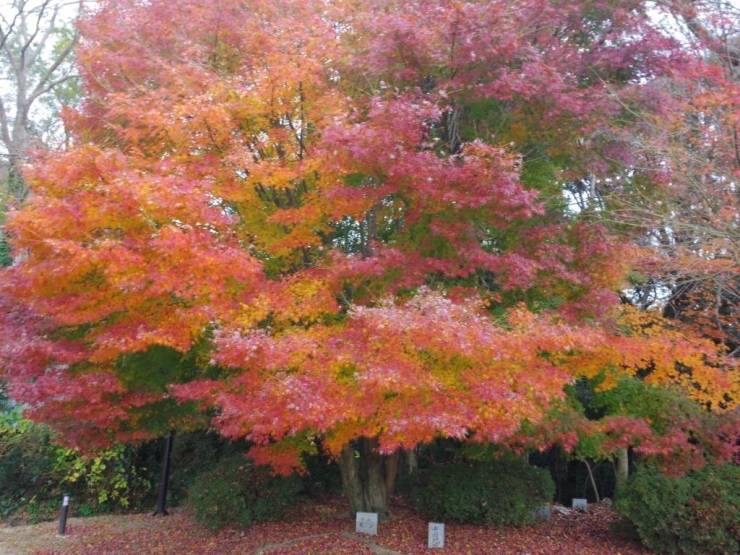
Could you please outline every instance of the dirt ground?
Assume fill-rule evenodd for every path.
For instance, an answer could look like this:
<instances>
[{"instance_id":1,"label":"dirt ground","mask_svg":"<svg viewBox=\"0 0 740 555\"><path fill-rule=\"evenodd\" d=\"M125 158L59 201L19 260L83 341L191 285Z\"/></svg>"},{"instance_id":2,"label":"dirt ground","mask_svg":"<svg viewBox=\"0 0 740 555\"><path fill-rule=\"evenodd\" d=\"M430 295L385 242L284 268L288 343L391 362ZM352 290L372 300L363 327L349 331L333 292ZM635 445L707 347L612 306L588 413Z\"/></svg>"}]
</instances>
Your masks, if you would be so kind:
<instances>
[{"instance_id":1,"label":"dirt ground","mask_svg":"<svg viewBox=\"0 0 740 555\"><path fill-rule=\"evenodd\" d=\"M63 553L75 553L75 548L79 542L80 538L87 536L89 532L103 528L119 531L134 531L138 529L149 534L153 528L160 528L162 532L166 534L167 526L166 519L148 518L137 515L107 515L98 517L76 518L69 518L65 530L66 536L58 536L59 525L58 521L18 526L0 525L0 555L29 555L44 551L51 551Z\"/></svg>"}]
</instances>

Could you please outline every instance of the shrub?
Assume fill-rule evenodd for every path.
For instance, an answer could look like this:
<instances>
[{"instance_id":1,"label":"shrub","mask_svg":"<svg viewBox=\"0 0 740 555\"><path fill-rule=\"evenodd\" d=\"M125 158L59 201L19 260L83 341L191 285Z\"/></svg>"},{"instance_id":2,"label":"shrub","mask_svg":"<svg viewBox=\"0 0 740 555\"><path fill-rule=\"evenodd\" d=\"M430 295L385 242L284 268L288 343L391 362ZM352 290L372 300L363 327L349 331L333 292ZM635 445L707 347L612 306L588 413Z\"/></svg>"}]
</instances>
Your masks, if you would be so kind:
<instances>
[{"instance_id":1,"label":"shrub","mask_svg":"<svg viewBox=\"0 0 740 555\"><path fill-rule=\"evenodd\" d=\"M130 508L134 499L140 497L142 492L151 491L153 484L145 475L146 470L130 463L137 449L121 444L117 444L108 448L86 455L74 449L56 447L57 471L64 476L61 482L62 487L80 502L88 505L93 514L109 512L113 507Z\"/></svg>"},{"instance_id":2,"label":"shrub","mask_svg":"<svg viewBox=\"0 0 740 555\"><path fill-rule=\"evenodd\" d=\"M0 485L0 518L4 518L24 507L31 521L37 521L56 518L63 493L69 493L73 497L72 510L78 515L78 506L87 505L93 513L108 512L114 508L133 508L132 504L153 488L151 483L144 474L146 469L133 463L134 448L121 445L115 445L107 449L85 455L76 450L54 444L54 432L48 427L23 418L20 409L13 407L0 412Z\"/></svg>"},{"instance_id":3,"label":"shrub","mask_svg":"<svg viewBox=\"0 0 740 555\"><path fill-rule=\"evenodd\" d=\"M212 470L201 474L192 482L189 492L189 502L193 508L196 520L213 531L230 526L246 527L254 523L279 519L301 489L301 480L295 475L287 477L271 475L268 467L256 467L253 462L236 455L220 460Z\"/></svg>"},{"instance_id":4,"label":"shrub","mask_svg":"<svg viewBox=\"0 0 740 555\"><path fill-rule=\"evenodd\" d=\"M237 454L245 450L245 443L235 443L228 441L214 433L203 431L197 431L175 435L171 456L171 472L169 484L169 503L171 504L186 500L192 483L203 473L215 468L220 460ZM161 445L156 456L161 457Z\"/></svg>"},{"instance_id":5,"label":"shrub","mask_svg":"<svg viewBox=\"0 0 740 555\"><path fill-rule=\"evenodd\" d=\"M710 465L681 477L671 477L649 468L642 468L629 479L618 493L616 507L621 515L633 523L643 543L652 550L669 553L704 554L740 553L740 491L736 488L740 478L740 468L732 465L715 466Z\"/></svg>"},{"instance_id":6,"label":"shrub","mask_svg":"<svg viewBox=\"0 0 740 555\"><path fill-rule=\"evenodd\" d=\"M5 517L33 500L37 504L61 493L57 486L62 477L55 469L55 449L50 443L50 430L20 418L19 411L10 411L0 414L0 485L0 516Z\"/></svg>"},{"instance_id":7,"label":"shrub","mask_svg":"<svg viewBox=\"0 0 740 555\"><path fill-rule=\"evenodd\" d=\"M501 458L488 461L463 461L419 471L409 476L405 487L407 500L417 511L435 519L494 526L512 525L519 526L530 523L534 520L533 512L539 507L553 500L555 486L548 472L531 466L521 459L512 455L507 455Z\"/></svg>"}]
</instances>

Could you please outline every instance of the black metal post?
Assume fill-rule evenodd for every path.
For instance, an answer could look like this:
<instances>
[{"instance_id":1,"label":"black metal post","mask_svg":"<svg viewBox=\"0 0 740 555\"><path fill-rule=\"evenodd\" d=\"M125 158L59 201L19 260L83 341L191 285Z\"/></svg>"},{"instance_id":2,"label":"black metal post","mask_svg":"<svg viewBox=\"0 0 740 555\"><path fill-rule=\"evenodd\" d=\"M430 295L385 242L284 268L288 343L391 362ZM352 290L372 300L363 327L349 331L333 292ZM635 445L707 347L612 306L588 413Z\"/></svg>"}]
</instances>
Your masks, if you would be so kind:
<instances>
[{"instance_id":1,"label":"black metal post","mask_svg":"<svg viewBox=\"0 0 740 555\"><path fill-rule=\"evenodd\" d=\"M66 536L66 525L69 509L70 498L68 494L64 494L63 496L58 533L59 536Z\"/></svg>"},{"instance_id":2,"label":"black metal post","mask_svg":"<svg viewBox=\"0 0 740 555\"><path fill-rule=\"evenodd\" d=\"M170 459L175 432L171 431L166 440L163 454L162 465L162 472L159 487L157 508L153 515L154 516L167 516L168 514L165 508L170 470Z\"/></svg>"}]
</instances>

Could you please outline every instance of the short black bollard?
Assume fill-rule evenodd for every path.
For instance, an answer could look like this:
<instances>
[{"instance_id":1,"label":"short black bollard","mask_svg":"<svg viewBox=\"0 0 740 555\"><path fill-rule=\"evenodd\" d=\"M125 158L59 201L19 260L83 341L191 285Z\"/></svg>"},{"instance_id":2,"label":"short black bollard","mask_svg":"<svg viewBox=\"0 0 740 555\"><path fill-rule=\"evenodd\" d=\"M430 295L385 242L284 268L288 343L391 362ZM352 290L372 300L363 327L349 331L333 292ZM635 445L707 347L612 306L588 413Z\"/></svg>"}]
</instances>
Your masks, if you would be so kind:
<instances>
[{"instance_id":1,"label":"short black bollard","mask_svg":"<svg viewBox=\"0 0 740 555\"><path fill-rule=\"evenodd\" d=\"M68 515L70 499L69 495L64 494L63 498L58 533L59 536L64 536L66 529L66 523Z\"/></svg>"}]
</instances>

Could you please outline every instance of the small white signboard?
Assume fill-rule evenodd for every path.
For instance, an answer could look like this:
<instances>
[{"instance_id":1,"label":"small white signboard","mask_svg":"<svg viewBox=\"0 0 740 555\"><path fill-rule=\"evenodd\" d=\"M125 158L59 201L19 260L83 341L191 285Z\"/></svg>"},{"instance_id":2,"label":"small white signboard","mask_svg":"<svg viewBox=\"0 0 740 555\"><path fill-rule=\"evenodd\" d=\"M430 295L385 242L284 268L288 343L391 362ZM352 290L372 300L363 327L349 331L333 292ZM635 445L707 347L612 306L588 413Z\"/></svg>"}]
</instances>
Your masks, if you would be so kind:
<instances>
[{"instance_id":1,"label":"small white signboard","mask_svg":"<svg viewBox=\"0 0 740 555\"><path fill-rule=\"evenodd\" d=\"M358 512L356 515L356 532L371 535L377 535L378 519L378 514L374 513Z\"/></svg>"},{"instance_id":2,"label":"small white signboard","mask_svg":"<svg viewBox=\"0 0 740 555\"><path fill-rule=\"evenodd\" d=\"M550 521L551 517L551 510L549 505L545 505L533 511L533 517L535 520Z\"/></svg>"},{"instance_id":3,"label":"small white signboard","mask_svg":"<svg viewBox=\"0 0 740 555\"><path fill-rule=\"evenodd\" d=\"M576 498L572 498L572 507L574 510L583 511L587 511L587 499Z\"/></svg>"},{"instance_id":4,"label":"small white signboard","mask_svg":"<svg viewBox=\"0 0 740 555\"><path fill-rule=\"evenodd\" d=\"M444 523L434 523L430 522L428 532L428 548L444 548Z\"/></svg>"}]
</instances>

